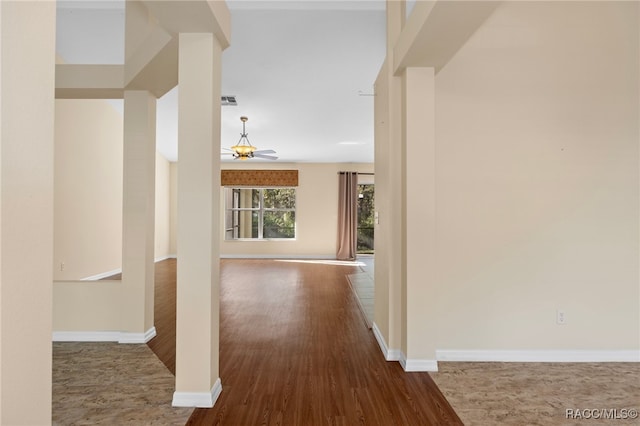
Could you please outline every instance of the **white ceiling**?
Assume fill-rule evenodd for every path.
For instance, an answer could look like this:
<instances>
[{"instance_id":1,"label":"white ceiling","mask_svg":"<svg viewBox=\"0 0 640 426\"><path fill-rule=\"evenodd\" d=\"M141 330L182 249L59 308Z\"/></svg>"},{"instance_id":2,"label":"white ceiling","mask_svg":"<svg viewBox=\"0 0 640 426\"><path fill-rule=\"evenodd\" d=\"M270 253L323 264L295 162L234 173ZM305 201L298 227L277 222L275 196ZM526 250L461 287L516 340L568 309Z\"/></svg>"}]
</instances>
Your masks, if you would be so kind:
<instances>
[{"instance_id":1,"label":"white ceiling","mask_svg":"<svg viewBox=\"0 0 640 426\"><path fill-rule=\"evenodd\" d=\"M270 1L231 0L227 2L231 11L232 25L231 46L223 52L223 95L236 95L239 106L222 106L222 145L228 147L238 142L242 126L240 115L248 116L247 131L250 142L260 149L275 149L280 162L373 162L373 83L385 56L385 17L384 0L337 1ZM66 63L122 63L124 56L124 1L84 1L58 2L57 52ZM177 160L177 87L158 100L158 150L171 161ZM121 110L122 100L111 102ZM223 161L231 161L230 156L223 156Z\"/></svg>"}]
</instances>

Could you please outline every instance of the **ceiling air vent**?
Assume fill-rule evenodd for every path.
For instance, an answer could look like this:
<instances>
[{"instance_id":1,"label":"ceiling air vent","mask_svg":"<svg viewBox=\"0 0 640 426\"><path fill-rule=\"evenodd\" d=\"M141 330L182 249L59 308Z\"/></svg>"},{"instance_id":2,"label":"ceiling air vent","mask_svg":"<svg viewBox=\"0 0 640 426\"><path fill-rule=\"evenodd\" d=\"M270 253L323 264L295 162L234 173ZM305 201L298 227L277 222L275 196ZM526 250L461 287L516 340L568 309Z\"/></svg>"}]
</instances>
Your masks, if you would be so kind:
<instances>
[{"instance_id":1,"label":"ceiling air vent","mask_svg":"<svg viewBox=\"0 0 640 426\"><path fill-rule=\"evenodd\" d=\"M221 105L224 106L237 106L237 101L235 96L222 96L221 99Z\"/></svg>"}]
</instances>

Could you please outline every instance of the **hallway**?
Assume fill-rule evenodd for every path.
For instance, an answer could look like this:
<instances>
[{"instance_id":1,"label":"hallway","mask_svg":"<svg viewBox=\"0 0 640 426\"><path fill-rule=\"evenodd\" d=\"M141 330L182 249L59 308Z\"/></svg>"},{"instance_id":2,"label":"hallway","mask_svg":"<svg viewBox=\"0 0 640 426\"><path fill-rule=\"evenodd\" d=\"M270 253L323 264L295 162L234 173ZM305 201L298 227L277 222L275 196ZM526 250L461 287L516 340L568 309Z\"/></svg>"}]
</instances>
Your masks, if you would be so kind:
<instances>
[{"instance_id":1,"label":"hallway","mask_svg":"<svg viewBox=\"0 0 640 426\"><path fill-rule=\"evenodd\" d=\"M361 313L345 276L359 271L359 267L313 260L223 260L221 266L221 290L220 367L223 391L213 409L195 409L188 424L220 424L243 425L266 424L301 425L340 424L397 425L459 424L459 420L427 373L406 374L398 363L385 361L371 331L363 324Z\"/></svg>"}]
</instances>

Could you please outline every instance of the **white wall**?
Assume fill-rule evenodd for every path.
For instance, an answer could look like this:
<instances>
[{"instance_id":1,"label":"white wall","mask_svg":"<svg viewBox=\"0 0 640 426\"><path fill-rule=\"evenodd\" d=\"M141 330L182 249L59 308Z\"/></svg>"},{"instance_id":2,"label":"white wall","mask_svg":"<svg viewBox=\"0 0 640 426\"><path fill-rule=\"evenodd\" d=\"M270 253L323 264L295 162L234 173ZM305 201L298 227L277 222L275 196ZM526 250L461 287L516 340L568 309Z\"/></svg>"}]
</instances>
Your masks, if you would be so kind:
<instances>
[{"instance_id":1,"label":"white wall","mask_svg":"<svg viewBox=\"0 0 640 426\"><path fill-rule=\"evenodd\" d=\"M638 2L601 3L591 2L504 3L436 77L437 197L437 289L439 329L438 349L556 349L627 350L640 348L639 240L638 27ZM556 325L556 309L566 311L566 325Z\"/></svg>"},{"instance_id":2,"label":"white wall","mask_svg":"<svg viewBox=\"0 0 640 426\"><path fill-rule=\"evenodd\" d=\"M221 255L233 257L251 256L260 257L293 256L324 257L335 258L337 239L338 190L338 171L347 171L373 172L373 164L299 163L250 163L244 162L239 164L233 163L222 163L222 169L299 169L299 185L296 192L296 241L221 241ZM221 212L224 213L224 200L221 199ZM224 235L224 224L222 224L221 235Z\"/></svg>"}]
</instances>

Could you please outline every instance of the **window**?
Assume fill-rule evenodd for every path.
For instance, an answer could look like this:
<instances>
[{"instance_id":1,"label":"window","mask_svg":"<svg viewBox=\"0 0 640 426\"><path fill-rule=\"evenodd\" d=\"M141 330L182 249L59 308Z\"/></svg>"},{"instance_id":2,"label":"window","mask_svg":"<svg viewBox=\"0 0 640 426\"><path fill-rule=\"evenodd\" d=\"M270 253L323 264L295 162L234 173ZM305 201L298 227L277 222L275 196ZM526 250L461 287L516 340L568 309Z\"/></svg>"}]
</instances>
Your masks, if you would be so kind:
<instances>
[{"instance_id":1,"label":"window","mask_svg":"<svg viewBox=\"0 0 640 426\"><path fill-rule=\"evenodd\" d=\"M226 187L225 192L226 209L225 214L225 240L258 239L295 239L295 211L296 195L295 188L238 188Z\"/></svg>"}]
</instances>

